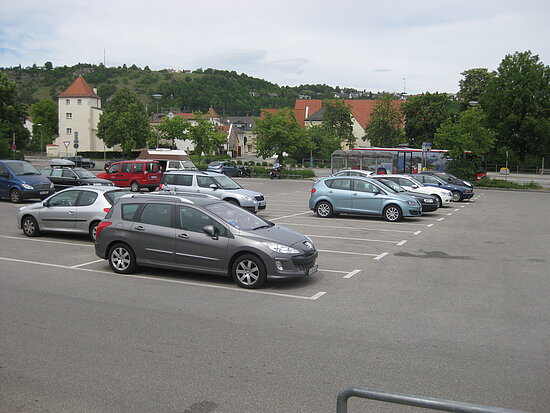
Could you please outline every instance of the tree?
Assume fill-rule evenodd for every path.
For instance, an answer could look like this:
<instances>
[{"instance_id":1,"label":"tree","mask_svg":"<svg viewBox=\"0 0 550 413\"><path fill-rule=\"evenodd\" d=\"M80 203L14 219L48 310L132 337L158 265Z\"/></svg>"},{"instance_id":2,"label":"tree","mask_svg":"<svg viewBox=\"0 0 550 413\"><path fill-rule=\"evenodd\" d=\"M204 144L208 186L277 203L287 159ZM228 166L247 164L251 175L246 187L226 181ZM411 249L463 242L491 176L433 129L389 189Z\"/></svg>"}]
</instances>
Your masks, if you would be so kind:
<instances>
[{"instance_id":1,"label":"tree","mask_svg":"<svg viewBox=\"0 0 550 413\"><path fill-rule=\"evenodd\" d=\"M376 104L372 111L370 119L365 132L365 138L370 141L372 146L385 147L395 147L405 139L404 127L404 117L399 103L396 102L393 94L389 93L383 93Z\"/></svg>"},{"instance_id":2,"label":"tree","mask_svg":"<svg viewBox=\"0 0 550 413\"><path fill-rule=\"evenodd\" d=\"M30 114L33 119L33 147L38 148L41 152L44 148L44 145L52 142L54 136L58 135L58 105L50 98L45 98L30 106Z\"/></svg>"},{"instance_id":3,"label":"tree","mask_svg":"<svg viewBox=\"0 0 550 413\"><path fill-rule=\"evenodd\" d=\"M334 130L327 128L325 128L321 125L317 125L306 129L306 133L313 149L313 155L318 158L329 160L334 151L341 149L341 141Z\"/></svg>"},{"instance_id":4,"label":"tree","mask_svg":"<svg viewBox=\"0 0 550 413\"><path fill-rule=\"evenodd\" d=\"M29 140L30 133L24 126L24 121L26 114L26 107L16 101L18 94L18 88L16 83L9 80L8 76L4 72L0 72L0 157L8 157L11 146L14 140L18 150L24 150Z\"/></svg>"},{"instance_id":5,"label":"tree","mask_svg":"<svg viewBox=\"0 0 550 413\"><path fill-rule=\"evenodd\" d=\"M225 134L217 130L213 124L209 121L209 115L204 115L199 112L195 112L194 117L195 115L196 124L189 127L187 137L195 146L193 151L199 158L199 165L200 163L202 154L210 154L215 152L225 143Z\"/></svg>"},{"instance_id":6,"label":"tree","mask_svg":"<svg viewBox=\"0 0 550 413\"><path fill-rule=\"evenodd\" d=\"M148 118L143 107L136 94L132 92L127 88L123 88L113 96L100 117L97 136L104 141L106 146L111 148L116 145L120 145L125 156L129 156L132 151L144 147L151 132L149 126Z\"/></svg>"},{"instance_id":7,"label":"tree","mask_svg":"<svg viewBox=\"0 0 550 413\"><path fill-rule=\"evenodd\" d=\"M406 136L411 147L421 147L423 142L432 142L436 131L443 121L444 121L458 112L455 104L447 94L441 93L431 93L427 92L420 95L412 96L403 104L402 109L405 116L405 128Z\"/></svg>"},{"instance_id":8,"label":"tree","mask_svg":"<svg viewBox=\"0 0 550 413\"><path fill-rule=\"evenodd\" d=\"M296 120L293 111L289 108L284 108L274 113L267 111L263 112L263 117L257 121L255 130L256 134L256 148L259 156L266 158L276 155L279 163L283 165L283 155L285 152L292 155L305 151L309 152L311 145L305 133Z\"/></svg>"},{"instance_id":9,"label":"tree","mask_svg":"<svg viewBox=\"0 0 550 413\"><path fill-rule=\"evenodd\" d=\"M489 125L497 132L498 146L505 146L515 151L520 161L520 169L524 170L526 154L541 156L550 148L550 68L542 63L537 55L533 55L528 51L505 56L498 68L496 76L490 81L486 91L480 98L480 102L488 117Z\"/></svg>"},{"instance_id":10,"label":"tree","mask_svg":"<svg viewBox=\"0 0 550 413\"><path fill-rule=\"evenodd\" d=\"M176 117L165 117L157 127L156 130L159 135L161 139L163 139L171 141L171 147L175 149L175 139L186 139L188 131L189 131L191 126L189 122L185 120L180 117L174 116ZM149 146L155 145L158 146L158 140L155 141L149 142Z\"/></svg>"},{"instance_id":11,"label":"tree","mask_svg":"<svg viewBox=\"0 0 550 413\"><path fill-rule=\"evenodd\" d=\"M353 133L353 124L351 111L350 107L341 100L323 100L323 114L322 118L323 122L322 124L324 128L332 129L339 138L341 143L345 143L350 148L354 146L356 141L356 138Z\"/></svg>"},{"instance_id":12,"label":"tree","mask_svg":"<svg viewBox=\"0 0 550 413\"><path fill-rule=\"evenodd\" d=\"M457 98L461 108L463 110L467 109L472 104L469 102L479 102L481 95L485 92L490 81L496 75L484 68L475 68L464 71L460 74L465 77L459 81L460 90L457 94Z\"/></svg>"}]
</instances>

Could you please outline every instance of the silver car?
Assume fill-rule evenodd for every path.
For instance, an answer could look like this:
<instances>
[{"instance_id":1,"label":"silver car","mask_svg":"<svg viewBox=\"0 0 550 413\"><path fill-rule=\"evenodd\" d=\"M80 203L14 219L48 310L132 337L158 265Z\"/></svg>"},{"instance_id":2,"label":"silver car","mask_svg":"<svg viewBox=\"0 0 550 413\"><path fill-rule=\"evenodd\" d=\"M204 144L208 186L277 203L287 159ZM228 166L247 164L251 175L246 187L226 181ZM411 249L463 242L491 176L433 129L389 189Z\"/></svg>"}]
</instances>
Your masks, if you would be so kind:
<instances>
[{"instance_id":1,"label":"silver car","mask_svg":"<svg viewBox=\"0 0 550 413\"><path fill-rule=\"evenodd\" d=\"M55 194L42 201L20 208L17 217L17 227L23 230L24 234L30 237L38 236L42 231L55 231L90 234L91 240L95 240L97 226L110 209L115 199L131 192L126 189L116 188L112 186L82 186L65 189Z\"/></svg>"},{"instance_id":2,"label":"silver car","mask_svg":"<svg viewBox=\"0 0 550 413\"><path fill-rule=\"evenodd\" d=\"M120 198L98 227L95 249L98 256L109 261L110 266L116 273L131 274L139 265L185 271L232 276L236 283L243 288L259 288L268 277L283 278L310 276L317 271L317 251L309 238L288 228L265 220L239 207L207 195L196 194L174 195L134 194Z\"/></svg>"},{"instance_id":3,"label":"silver car","mask_svg":"<svg viewBox=\"0 0 550 413\"><path fill-rule=\"evenodd\" d=\"M229 202L253 212L257 212L266 208L266 201L262 193L245 189L232 179L222 174L214 172L192 171L168 171L163 174L159 188L161 192L178 193L199 193L211 195L223 200Z\"/></svg>"}]
</instances>

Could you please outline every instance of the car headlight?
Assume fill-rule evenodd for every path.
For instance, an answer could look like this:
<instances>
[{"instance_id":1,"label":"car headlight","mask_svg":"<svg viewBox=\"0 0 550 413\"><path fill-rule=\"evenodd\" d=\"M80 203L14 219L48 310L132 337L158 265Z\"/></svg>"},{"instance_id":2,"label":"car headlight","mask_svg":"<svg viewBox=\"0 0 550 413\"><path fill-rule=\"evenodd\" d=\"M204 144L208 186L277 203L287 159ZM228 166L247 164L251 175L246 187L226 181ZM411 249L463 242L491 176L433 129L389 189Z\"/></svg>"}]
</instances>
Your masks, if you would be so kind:
<instances>
[{"instance_id":1,"label":"car headlight","mask_svg":"<svg viewBox=\"0 0 550 413\"><path fill-rule=\"evenodd\" d=\"M271 250L278 253L283 253L290 254L299 253L300 251L294 248L280 244L272 242L262 242L262 244Z\"/></svg>"},{"instance_id":2,"label":"car headlight","mask_svg":"<svg viewBox=\"0 0 550 413\"><path fill-rule=\"evenodd\" d=\"M23 183L22 186L25 189L31 190L35 188L31 185L26 183Z\"/></svg>"},{"instance_id":3,"label":"car headlight","mask_svg":"<svg viewBox=\"0 0 550 413\"><path fill-rule=\"evenodd\" d=\"M54 189L54 184L52 183L54 182L50 183L50 189Z\"/></svg>"},{"instance_id":4,"label":"car headlight","mask_svg":"<svg viewBox=\"0 0 550 413\"><path fill-rule=\"evenodd\" d=\"M256 199L252 196L246 195L244 195L242 196L243 200L245 200L249 202L252 202Z\"/></svg>"},{"instance_id":5,"label":"car headlight","mask_svg":"<svg viewBox=\"0 0 550 413\"><path fill-rule=\"evenodd\" d=\"M427 198L422 200L424 201L422 202L427 203L434 203L434 199L430 198Z\"/></svg>"},{"instance_id":6,"label":"car headlight","mask_svg":"<svg viewBox=\"0 0 550 413\"><path fill-rule=\"evenodd\" d=\"M414 206L418 205L416 201L407 201L405 202L409 205L414 205Z\"/></svg>"}]
</instances>

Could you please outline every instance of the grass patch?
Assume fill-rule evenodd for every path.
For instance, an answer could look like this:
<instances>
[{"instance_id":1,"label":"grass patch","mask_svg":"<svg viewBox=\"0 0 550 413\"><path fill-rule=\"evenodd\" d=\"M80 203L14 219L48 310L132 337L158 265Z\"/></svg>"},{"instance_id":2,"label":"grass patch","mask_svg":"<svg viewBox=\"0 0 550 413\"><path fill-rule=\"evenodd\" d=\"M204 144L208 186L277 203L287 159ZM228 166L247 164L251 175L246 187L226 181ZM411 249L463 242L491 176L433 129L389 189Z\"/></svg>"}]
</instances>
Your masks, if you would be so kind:
<instances>
[{"instance_id":1,"label":"grass patch","mask_svg":"<svg viewBox=\"0 0 550 413\"><path fill-rule=\"evenodd\" d=\"M515 182L500 179L490 178L485 177L481 180L476 182L475 186L488 187L510 189L529 189L540 190L544 188L534 181L524 184L519 184Z\"/></svg>"}]
</instances>

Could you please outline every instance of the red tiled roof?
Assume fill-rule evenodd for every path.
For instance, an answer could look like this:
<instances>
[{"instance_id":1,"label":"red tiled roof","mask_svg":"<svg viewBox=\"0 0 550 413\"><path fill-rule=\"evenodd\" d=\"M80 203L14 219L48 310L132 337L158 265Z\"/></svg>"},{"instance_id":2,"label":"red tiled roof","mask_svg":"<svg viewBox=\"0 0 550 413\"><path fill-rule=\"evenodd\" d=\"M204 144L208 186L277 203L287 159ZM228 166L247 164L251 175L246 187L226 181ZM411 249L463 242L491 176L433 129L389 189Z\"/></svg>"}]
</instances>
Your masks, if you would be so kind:
<instances>
[{"instance_id":1,"label":"red tiled roof","mask_svg":"<svg viewBox=\"0 0 550 413\"><path fill-rule=\"evenodd\" d=\"M376 100L342 100L349 107L353 116L364 129L370 120L371 113L374 107L379 102ZM296 100L295 107L296 118L301 125L304 125L304 119L314 114L322 108L322 100L318 99L312 99L310 100ZM402 104L401 100L395 100L393 104ZM303 115L298 115L299 111L303 111Z\"/></svg>"},{"instance_id":2,"label":"red tiled roof","mask_svg":"<svg viewBox=\"0 0 550 413\"><path fill-rule=\"evenodd\" d=\"M220 117L217 113L213 108L209 108L208 112L212 118L220 118Z\"/></svg>"},{"instance_id":3,"label":"red tiled roof","mask_svg":"<svg viewBox=\"0 0 550 413\"><path fill-rule=\"evenodd\" d=\"M81 75L74 80L74 81L65 91L61 93L57 96L58 98L79 97L87 97L99 99L101 97L97 95L92 88L84 79Z\"/></svg>"},{"instance_id":4,"label":"red tiled roof","mask_svg":"<svg viewBox=\"0 0 550 413\"><path fill-rule=\"evenodd\" d=\"M175 113L174 116L189 120L195 119L195 117L194 113L190 112L185 112L181 113Z\"/></svg>"}]
</instances>

